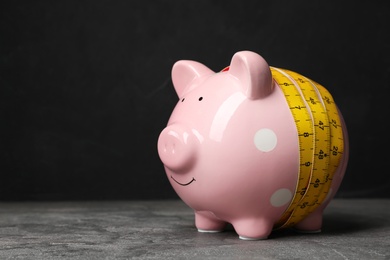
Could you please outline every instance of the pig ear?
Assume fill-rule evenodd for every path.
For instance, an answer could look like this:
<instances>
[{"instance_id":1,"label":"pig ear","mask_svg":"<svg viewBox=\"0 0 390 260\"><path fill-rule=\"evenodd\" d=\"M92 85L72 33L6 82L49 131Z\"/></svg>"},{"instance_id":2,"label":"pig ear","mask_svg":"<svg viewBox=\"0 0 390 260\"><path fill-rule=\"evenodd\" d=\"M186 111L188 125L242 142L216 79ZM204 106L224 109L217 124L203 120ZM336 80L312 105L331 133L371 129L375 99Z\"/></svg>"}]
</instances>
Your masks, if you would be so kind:
<instances>
[{"instance_id":1,"label":"pig ear","mask_svg":"<svg viewBox=\"0 0 390 260\"><path fill-rule=\"evenodd\" d=\"M267 96L272 92L273 84L272 75L268 64L261 56L256 53L249 51L242 51L234 54L232 58L229 70L229 73L240 80L242 84L244 93L251 99L258 99L263 98Z\"/></svg>"},{"instance_id":2,"label":"pig ear","mask_svg":"<svg viewBox=\"0 0 390 260\"><path fill-rule=\"evenodd\" d=\"M181 60L176 62L173 66L172 71L172 81L177 94L180 98L191 89L189 87L193 81L203 76L214 74L215 72L210 69L204 65L198 62L189 60Z\"/></svg>"}]
</instances>

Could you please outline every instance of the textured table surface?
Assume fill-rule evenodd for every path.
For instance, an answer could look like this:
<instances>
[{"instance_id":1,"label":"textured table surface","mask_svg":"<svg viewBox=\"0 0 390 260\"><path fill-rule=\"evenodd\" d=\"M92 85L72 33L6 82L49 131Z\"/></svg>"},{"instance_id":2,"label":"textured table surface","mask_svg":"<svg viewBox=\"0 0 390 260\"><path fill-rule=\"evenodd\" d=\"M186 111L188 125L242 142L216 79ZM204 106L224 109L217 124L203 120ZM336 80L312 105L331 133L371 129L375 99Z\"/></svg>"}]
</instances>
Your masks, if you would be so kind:
<instances>
[{"instance_id":1,"label":"textured table surface","mask_svg":"<svg viewBox=\"0 0 390 260\"><path fill-rule=\"evenodd\" d=\"M325 211L322 232L317 234L302 234L289 230L274 231L267 240L251 241L240 240L232 227L223 232L211 234L198 232L194 226L194 218L192 210L179 200L163 201L105 201L83 202L0 202L0 259L333 259L362 259L366 260L381 259L390 259L390 199L335 199Z\"/></svg>"}]
</instances>

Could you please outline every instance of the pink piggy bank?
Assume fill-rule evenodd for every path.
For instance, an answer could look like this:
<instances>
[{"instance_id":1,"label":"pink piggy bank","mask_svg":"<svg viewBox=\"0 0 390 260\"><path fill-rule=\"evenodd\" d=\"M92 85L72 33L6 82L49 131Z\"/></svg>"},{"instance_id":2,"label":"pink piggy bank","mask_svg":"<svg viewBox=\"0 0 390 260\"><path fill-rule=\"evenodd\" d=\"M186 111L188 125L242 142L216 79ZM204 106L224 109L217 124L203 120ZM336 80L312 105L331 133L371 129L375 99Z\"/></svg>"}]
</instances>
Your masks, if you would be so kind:
<instances>
[{"instance_id":1,"label":"pink piggy bank","mask_svg":"<svg viewBox=\"0 0 390 260\"><path fill-rule=\"evenodd\" d=\"M335 195L342 181L348 163L348 136L342 116L329 92L321 85L297 73L288 70L272 67L258 54L250 51L239 51L233 56L230 65L221 71L215 72L197 61L181 60L175 63L172 69L172 80L179 100L171 115L166 128L160 134L157 146L158 152L170 183L178 195L195 212L195 224L199 232L221 232L229 222L241 239L248 240L267 239L273 230L290 227L303 232L321 232L323 211Z\"/></svg>"}]
</instances>

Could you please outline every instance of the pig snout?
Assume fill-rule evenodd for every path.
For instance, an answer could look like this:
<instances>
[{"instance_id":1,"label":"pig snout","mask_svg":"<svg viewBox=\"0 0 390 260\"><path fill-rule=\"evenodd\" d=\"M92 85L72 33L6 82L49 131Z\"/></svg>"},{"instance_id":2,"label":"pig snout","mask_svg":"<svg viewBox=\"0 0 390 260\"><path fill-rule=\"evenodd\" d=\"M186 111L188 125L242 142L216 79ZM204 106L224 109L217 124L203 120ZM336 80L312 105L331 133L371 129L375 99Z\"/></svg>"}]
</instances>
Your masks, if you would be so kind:
<instances>
[{"instance_id":1,"label":"pig snout","mask_svg":"<svg viewBox=\"0 0 390 260\"><path fill-rule=\"evenodd\" d=\"M178 124L174 124L166 127L160 134L158 141L158 152L161 160L166 167L176 172L189 170L194 164L196 160L197 140L193 133L190 130L183 126Z\"/></svg>"}]
</instances>

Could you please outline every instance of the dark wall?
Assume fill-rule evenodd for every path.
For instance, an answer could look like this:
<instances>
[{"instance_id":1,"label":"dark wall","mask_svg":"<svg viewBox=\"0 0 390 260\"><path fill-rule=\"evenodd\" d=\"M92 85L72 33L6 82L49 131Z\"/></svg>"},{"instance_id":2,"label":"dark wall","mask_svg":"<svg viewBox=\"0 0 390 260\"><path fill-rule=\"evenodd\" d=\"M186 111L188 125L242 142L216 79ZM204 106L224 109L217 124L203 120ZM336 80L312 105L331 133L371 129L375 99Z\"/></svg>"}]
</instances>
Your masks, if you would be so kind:
<instances>
[{"instance_id":1,"label":"dark wall","mask_svg":"<svg viewBox=\"0 0 390 260\"><path fill-rule=\"evenodd\" d=\"M158 156L156 144L159 133L164 127L177 100L170 77L173 62L182 59L198 60L217 72L228 65L233 54L241 50L251 50L259 53L273 66L294 70L315 80L329 89L343 113L349 129L351 154L349 166L338 196L347 198L360 197L390 197L390 177L388 165L389 132L387 126L389 107L390 63L389 18L390 8L386 1L208 1L204 0L118 1L91 0L83 1L3 1L0 5L0 175L0 200L34 199L161 199L177 197L169 184Z\"/></svg>"}]
</instances>

